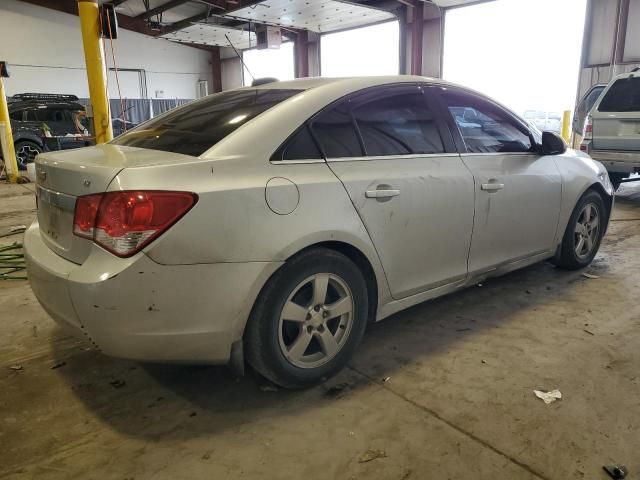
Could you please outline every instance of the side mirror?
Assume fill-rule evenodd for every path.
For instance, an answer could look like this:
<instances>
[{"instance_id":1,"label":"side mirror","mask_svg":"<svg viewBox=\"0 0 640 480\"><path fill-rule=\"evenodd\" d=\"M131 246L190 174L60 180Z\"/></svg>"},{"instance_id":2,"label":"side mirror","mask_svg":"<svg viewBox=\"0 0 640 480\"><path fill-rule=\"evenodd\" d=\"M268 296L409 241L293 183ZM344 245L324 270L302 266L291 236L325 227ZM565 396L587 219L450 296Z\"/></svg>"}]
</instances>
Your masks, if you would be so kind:
<instances>
[{"instance_id":1,"label":"side mirror","mask_svg":"<svg viewBox=\"0 0 640 480\"><path fill-rule=\"evenodd\" d=\"M544 155L557 155L565 153L567 149L567 146L563 138L553 132L547 131L542 132L542 146L541 150Z\"/></svg>"}]
</instances>

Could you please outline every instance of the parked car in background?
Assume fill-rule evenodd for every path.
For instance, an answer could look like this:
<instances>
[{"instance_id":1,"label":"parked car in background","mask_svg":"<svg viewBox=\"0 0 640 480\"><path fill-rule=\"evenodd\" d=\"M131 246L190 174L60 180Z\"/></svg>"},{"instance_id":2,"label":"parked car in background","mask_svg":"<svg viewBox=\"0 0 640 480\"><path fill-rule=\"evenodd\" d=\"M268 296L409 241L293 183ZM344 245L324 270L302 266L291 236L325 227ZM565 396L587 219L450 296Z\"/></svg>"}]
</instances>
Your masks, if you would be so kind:
<instances>
[{"instance_id":1,"label":"parked car in background","mask_svg":"<svg viewBox=\"0 0 640 480\"><path fill-rule=\"evenodd\" d=\"M8 107L13 134L15 150L19 169L25 170L27 163L33 162L36 155L44 151L83 147L92 144L88 139L88 125L84 106L78 103L78 97L71 95L32 93L16 94L11 99Z\"/></svg>"},{"instance_id":2,"label":"parked car in background","mask_svg":"<svg viewBox=\"0 0 640 480\"><path fill-rule=\"evenodd\" d=\"M560 133L561 129L562 115L557 112L550 112L531 110L529 110L524 112L524 117L528 122L536 127L540 131L550 131L556 133Z\"/></svg>"},{"instance_id":3,"label":"parked car in background","mask_svg":"<svg viewBox=\"0 0 640 480\"><path fill-rule=\"evenodd\" d=\"M598 98L587 118L584 129L581 150L585 151L593 158L603 163L609 173L612 183L617 187L623 179L635 172L640 172L640 68L636 68L631 72L622 74L615 77Z\"/></svg>"},{"instance_id":4,"label":"parked car in background","mask_svg":"<svg viewBox=\"0 0 640 480\"><path fill-rule=\"evenodd\" d=\"M605 168L582 153L570 150L558 135L529 128L524 120L485 96L444 81L414 76L392 76L333 79L309 78L225 91L187 104L143 124L106 144L77 151L44 153L36 158L38 217L24 235L30 283L40 303L53 319L95 343L105 354L146 361L243 365L245 359L260 373L283 387L298 388L322 381L340 370L354 353L368 324L424 301L549 258L566 269L584 268L593 260L607 227L614 194Z\"/></svg>"}]
</instances>

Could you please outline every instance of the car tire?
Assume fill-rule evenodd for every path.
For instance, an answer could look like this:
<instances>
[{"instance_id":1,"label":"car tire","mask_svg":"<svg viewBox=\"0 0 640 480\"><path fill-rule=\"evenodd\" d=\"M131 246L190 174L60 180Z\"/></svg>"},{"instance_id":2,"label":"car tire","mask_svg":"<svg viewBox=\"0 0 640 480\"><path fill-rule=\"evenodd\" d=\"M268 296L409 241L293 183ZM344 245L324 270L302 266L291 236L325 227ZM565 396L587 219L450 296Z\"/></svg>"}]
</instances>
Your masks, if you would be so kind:
<instances>
[{"instance_id":1,"label":"car tire","mask_svg":"<svg viewBox=\"0 0 640 480\"><path fill-rule=\"evenodd\" d=\"M286 262L270 279L261 292L252 310L244 336L246 360L257 372L281 387L294 389L307 387L326 380L344 367L358 346L366 328L368 313L368 294L365 280L361 271L348 257L330 249L318 248L304 251Z\"/></svg>"},{"instance_id":2,"label":"car tire","mask_svg":"<svg viewBox=\"0 0 640 480\"><path fill-rule=\"evenodd\" d=\"M35 156L42 152L43 150L41 146L34 142L26 140L22 140L15 142L14 147L19 170L26 170L27 164L32 162L35 160Z\"/></svg>"},{"instance_id":3,"label":"car tire","mask_svg":"<svg viewBox=\"0 0 640 480\"><path fill-rule=\"evenodd\" d=\"M583 268L589 265L597 253L605 230L609 214L602 197L599 193L593 190L589 190L579 200L568 222L559 251L554 263L561 268L572 270Z\"/></svg>"}]
</instances>

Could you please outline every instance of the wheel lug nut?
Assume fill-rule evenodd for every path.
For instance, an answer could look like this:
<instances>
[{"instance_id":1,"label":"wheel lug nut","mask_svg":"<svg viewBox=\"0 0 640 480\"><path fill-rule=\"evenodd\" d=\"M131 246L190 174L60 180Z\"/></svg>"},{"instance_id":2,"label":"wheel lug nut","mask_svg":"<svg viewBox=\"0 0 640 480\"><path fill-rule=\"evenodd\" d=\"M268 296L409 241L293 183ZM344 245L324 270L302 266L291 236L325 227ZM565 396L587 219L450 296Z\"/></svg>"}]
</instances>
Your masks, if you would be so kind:
<instances>
[{"instance_id":1,"label":"wheel lug nut","mask_svg":"<svg viewBox=\"0 0 640 480\"><path fill-rule=\"evenodd\" d=\"M310 333L313 331L313 326L309 325L308 327L307 325L307 332Z\"/></svg>"},{"instance_id":2,"label":"wheel lug nut","mask_svg":"<svg viewBox=\"0 0 640 480\"><path fill-rule=\"evenodd\" d=\"M314 308L314 309L317 313L320 309L320 306L318 305L317 304Z\"/></svg>"},{"instance_id":3,"label":"wheel lug nut","mask_svg":"<svg viewBox=\"0 0 640 480\"><path fill-rule=\"evenodd\" d=\"M330 314L326 311L324 311L322 315L323 315L323 318L327 318L329 315Z\"/></svg>"},{"instance_id":4,"label":"wheel lug nut","mask_svg":"<svg viewBox=\"0 0 640 480\"><path fill-rule=\"evenodd\" d=\"M307 320L311 319L311 314L307 314L306 317Z\"/></svg>"},{"instance_id":5,"label":"wheel lug nut","mask_svg":"<svg viewBox=\"0 0 640 480\"><path fill-rule=\"evenodd\" d=\"M321 325L318 327L318 331L321 332L325 331L324 330L324 326L322 325Z\"/></svg>"}]
</instances>

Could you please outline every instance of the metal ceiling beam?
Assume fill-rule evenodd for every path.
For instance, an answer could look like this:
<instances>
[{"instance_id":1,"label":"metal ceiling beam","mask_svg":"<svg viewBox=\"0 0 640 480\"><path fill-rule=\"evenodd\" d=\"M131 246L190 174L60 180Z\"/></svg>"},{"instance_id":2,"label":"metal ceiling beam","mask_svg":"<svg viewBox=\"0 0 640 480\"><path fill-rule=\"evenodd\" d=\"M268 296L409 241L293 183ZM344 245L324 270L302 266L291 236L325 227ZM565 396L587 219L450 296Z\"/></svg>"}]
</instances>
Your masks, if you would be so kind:
<instances>
[{"instance_id":1,"label":"metal ceiling beam","mask_svg":"<svg viewBox=\"0 0 640 480\"><path fill-rule=\"evenodd\" d=\"M19 0L23 2L73 15L78 16L78 6L76 0ZM151 36L156 33L142 20L130 17L119 12L116 12L119 26L127 30L135 31L135 32Z\"/></svg>"},{"instance_id":2,"label":"metal ceiling beam","mask_svg":"<svg viewBox=\"0 0 640 480\"><path fill-rule=\"evenodd\" d=\"M165 11L187 3L190 0L171 0L167 2L140 14L134 17L140 19L148 19Z\"/></svg>"},{"instance_id":3,"label":"metal ceiling beam","mask_svg":"<svg viewBox=\"0 0 640 480\"><path fill-rule=\"evenodd\" d=\"M154 36L161 36L166 34L175 32L189 26L193 23L208 19L211 16L209 10L204 12L187 18L171 24L163 28L159 31L154 33Z\"/></svg>"}]
</instances>

